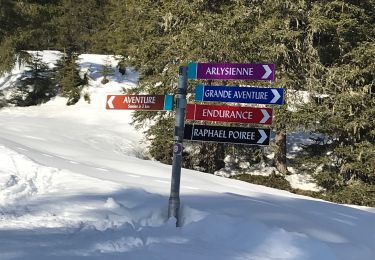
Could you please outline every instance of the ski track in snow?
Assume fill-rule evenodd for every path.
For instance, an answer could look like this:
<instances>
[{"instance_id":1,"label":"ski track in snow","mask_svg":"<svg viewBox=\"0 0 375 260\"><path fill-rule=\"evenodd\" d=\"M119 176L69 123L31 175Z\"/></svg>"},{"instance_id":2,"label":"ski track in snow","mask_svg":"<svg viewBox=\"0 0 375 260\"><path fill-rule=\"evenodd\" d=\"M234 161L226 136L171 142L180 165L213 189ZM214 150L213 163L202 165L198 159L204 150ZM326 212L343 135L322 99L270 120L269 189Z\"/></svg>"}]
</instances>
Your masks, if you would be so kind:
<instances>
[{"instance_id":1,"label":"ski track in snow","mask_svg":"<svg viewBox=\"0 0 375 260\"><path fill-rule=\"evenodd\" d=\"M65 107L65 99L59 98L40 106L25 108L7 108L0 111L0 259L26 259L135 259L139 260L168 259L262 260L311 259L375 260L375 209L334 204L248 183L183 169L181 180L181 228L176 228L174 218L167 219L167 211L170 185L171 167L154 161L147 161L134 157L141 155L145 146L141 141L140 133L129 126L131 111L105 111L105 94L110 93L119 93L123 86L132 87L137 77L133 70L125 77L117 73L110 77L111 82L104 86L100 84L100 69L107 55L82 55L81 66L83 70L90 68L92 75L90 93L92 101L90 105L81 100L76 106ZM58 52L44 52L46 61L56 59ZM6 81L0 80L3 89L7 86ZM17 75L13 72L12 79Z\"/></svg>"}]
</instances>

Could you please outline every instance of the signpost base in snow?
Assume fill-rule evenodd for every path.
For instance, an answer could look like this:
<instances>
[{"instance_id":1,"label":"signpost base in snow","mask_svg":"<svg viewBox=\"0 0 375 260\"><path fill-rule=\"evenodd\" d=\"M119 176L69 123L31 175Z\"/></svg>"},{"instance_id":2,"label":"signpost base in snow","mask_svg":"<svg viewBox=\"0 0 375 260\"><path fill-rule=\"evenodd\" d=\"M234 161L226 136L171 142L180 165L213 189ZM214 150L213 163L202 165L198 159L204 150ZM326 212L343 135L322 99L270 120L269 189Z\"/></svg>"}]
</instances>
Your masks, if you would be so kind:
<instances>
[{"instance_id":1,"label":"signpost base in snow","mask_svg":"<svg viewBox=\"0 0 375 260\"><path fill-rule=\"evenodd\" d=\"M179 67L179 79L177 93L175 96L176 104L176 119L174 136L173 157L172 171L171 182L171 188L169 202L168 214L168 218L174 217L177 221L176 222L176 226L179 227L181 223L180 222L179 214L180 204L180 196L179 198L180 190L181 167L182 161L182 147L184 135L184 131L185 111L187 102L186 98L187 88L187 67Z\"/></svg>"}]
</instances>

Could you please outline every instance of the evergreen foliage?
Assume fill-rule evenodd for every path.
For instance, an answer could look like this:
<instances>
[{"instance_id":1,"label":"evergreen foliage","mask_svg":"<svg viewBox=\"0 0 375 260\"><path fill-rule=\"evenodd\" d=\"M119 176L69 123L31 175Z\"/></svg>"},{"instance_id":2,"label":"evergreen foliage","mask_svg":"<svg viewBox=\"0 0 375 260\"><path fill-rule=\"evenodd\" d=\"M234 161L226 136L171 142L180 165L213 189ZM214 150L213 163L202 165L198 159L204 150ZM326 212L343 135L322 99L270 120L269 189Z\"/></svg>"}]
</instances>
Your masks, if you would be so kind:
<instances>
[{"instance_id":1,"label":"evergreen foliage","mask_svg":"<svg viewBox=\"0 0 375 260\"><path fill-rule=\"evenodd\" d=\"M314 173L321 166L324 170L317 175L318 182L327 190L327 194L338 192L344 195L359 185L355 180L361 181L361 186L372 185L375 174L375 64L372 59L375 55L375 0L352 1L348 0L320 1L288 0L268 0L260 1L238 0L217 1L199 0L181 0L177 2L168 0L90 0L86 1L70 0L28 0L22 1L0 0L0 74L10 70L17 61L21 62L27 58L24 50L56 49L66 53L57 66L56 81L61 89L61 95L68 97L68 105L79 101L81 89L85 82L79 75L76 60L78 54L89 51L121 55L120 70L130 65L135 67L140 74L139 85L127 93L140 94L164 94L175 93L178 67L192 61L201 62L276 63L276 86L286 89L285 105L274 108L274 121L271 129L277 134L271 147L275 158L270 162L266 159L264 152L270 153L269 149L218 144L187 143L184 153L184 166L213 173L224 165L224 157L229 154L253 164L263 162L273 164L282 174L287 174L289 165ZM138 112L134 113L134 124L139 127L145 125L150 126L145 134L150 142L150 152L154 159L171 164L171 152L174 121L174 114L167 112ZM324 136L325 141L305 147L298 155L298 159L288 160L286 156L286 144L289 134L294 131L309 131ZM46 79L39 81L45 74L42 67L35 66L33 70L38 72L33 77L38 80L31 81L31 74L23 81L24 85L33 86L40 84L42 91L36 94L34 103L43 102L53 95L53 89L42 87ZM193 98L195 82L190 80L188 91L190 102ZM207 81L203 84L228 85L225 81ZM110 70L104 65L102 73L105 79L110 75ZM251 82L250 85L269 86L270 82ZM229 85L243 85L248 83L233 81ZM309 102L303 102L303 96L308 96Z\"/></svg>"},{"instance_id":2,"label":"evergreen foliage","mask_svg":"<svg viewBox=\"0 0 375 260\"><path fill-rule=\"evenodd\" d=\"M252 175L246 174L238 175L232 178L236 179L256 184L261 185L262 185L274 188L281 189L289 191L292 191L292 188L290 184L283 176L273 173L272 175L266 176Z\"/></svg>"},{"instance_id":3,"label":"evergreen foliage","mask_svg":"<svg viewBox=\"0 0 375 260\"><path fill-rule=\"evenodd\" d=\"M189 61L239 61L237 51L229 45L230 40L234 41L236 37L228 32L232 26L229 16L236 14L236 10L232 10L228 7L236 4L226 4L219 2L216 7L199 1L181 1L178 6L169 1L156 2L152 1L129 1L127 7L130 18L118 21L116 27L119 31L126 32L123 41L123 54L132 57L131 62L141 72L140 87L134 90L135 93L173 93L176 88L178 66ZM225 155L222 145L214 144L209 144L210 148L207 152L216 160L215 164L201 169L212 172L222 166ZM134 119L136 124L155 119L163 116L159 114L152 113L136 112ZM155 129L160 126L156 124L149 129L161 139L165 136L165 128ZM228 12L228 17L225 23L221 20L224 12ZM207 144L201 144L199 149L206 149ZM173 133L173 124L171 124L169 132ZM193 87L191 83L189 92L193 92ZM134 44L141 41L142 45ZM234 51L231 55L229 50ZM203 18L201 22L198 17Z\"/></svg>"},{"instance_id":4,"label":"evergreen foliage","mask_svg":"<svg viewBox=\"0 0 375 260\"><path fill-rule=\"evenodd\" d=\"M61 96L68 98L67 105L73 105L78 102L81 96L81 91L83 87L88 83L86 78L81 78L79 71L79 67L77 63L78 58L77 54L71 53L67 53L61 57L57 64L56 69L56 76L55 78L57 83L60 88L60 92Z\"/></svg>"},{"instance_id":5,"label":"evergreen foliage","mask_svg":"<svg viewBox=\"0 0 375 260\"><path fill-rule=\"evenodd\" d=\"M94 45L98 46L100 44L94 44L100 37L96 38L99 31L104 25L103 24L106 20L106 13L103 11L107 0L87 0L83 1L77 0L60 0L55 8L57 13L59 14L52 19L52 25L59 29L54 39L57 49L62 50L65 52L72 52L81 53L88 52Z\"/></svg>"},{"instance_id":6,"label":"evergreen foliage","mask_svg":"<svg viewBox=\"0 0 375 260\"><path fill-rule=\"evenodd\" d=\"M6 106L7 106L7 101L3 93L0 91L0 109Z\"/></svg>"},{"instance_id":7,"label":"evergreen foliage","mask_svg":"<svg viewBox=\"0 0 375 260\"><path fill-rule=\"evenodd\" d=\"M146 138L150 141L149 150L150 155L157 160L168 164L172 164L172 158L173 134L170 130L174 124L173 118L169 116L167 117L161 117L155 122L155 126L150 128L146 133ZM159 131L164 132L163 136L160 135ZM152 111L147 113L153 113Z\"/></svg>"},{"instance_id":8,"label":"evergreen foliage","mask_svg":"<svg viewBox=\"0 0 375 260\"><path fill-rule=\"evenodd\" d=\"M16 58L16 41L14 36L22 23L23 19L18 13L17 5L15 1L9 0L0 0L0 25L1 23L0 32L0 76L6 72L11 70L15 64Z\"/></svg>"},{"instance_id":9,"label":"evergreen foliage","mask_svg":"<svg viewBox=\"0 0 375 260\"><path fill-rule=\"evenodd\" d=\"M13 93L8 103L17 105L18 106L28 106L37 105L48 101L57 94L57 90L53 83L51 77L53 72L48 68L47 64L43 62L41 57L39 53L29 55L28 62L27 60L26 68L28 68L21 78L16 84L16 89Z\"/></svg>"},{"instance_id":10,"label":"evergreen foliage","mask_svg":"<svg viewBox=\"0 0 375 260\"><path fill-rule=\"evenodd\" d=\"M100 72L103 77L103 79L101 81L102 84L105 84L109 82L108 76L110 76L114 74L114 71L112 67L111 66L110 60L107 58L104 62L100 71Z\"/></svg>"},{"instance_id":11,"label":"evergreen foliage","mask_svg":"<svg viewBox=\"0 0 375 260\"><path fill-rule=\"evenodd\" d=\"M14 42L12 38L7 38L0 42L0 75L4 75L5 72L9 72L13 68L16 63L17 58L17 54L15 49L14 46Z\"/></svg>"},{"instance_id":12,"label":"evergreen foliage","mask_svg":"<svg viewBox=\"0 0 375 260\"><path fill-rule=\"evenodd\" d=\"M256 184L284 190L297 194L313 197L339 203L360 205L364 206L375 207L375 190L374 185L368 184L361 181L354 181L348 185L338 184L340 180L336 174L333 173L321 178L319 184L328 185L329 188L322 191L309 191L292 188L289 182L282 175L272 174L268 176L261 176L245 174L235 176L231 178Z\"/></svg>"},{"instance_id":13,"label":"evergreen foliage","mask_svg":"<svg viewBox=\"0 0 375 260\"><path fill-rule=\"evenodd\" d=\"M375 64L371 59L375 54L374 38L375 34L374 23L374 15L373 1L333 1L329 2L320 2L314 5L311 12L311 23L313 44L320 66L324 66L324 70L315 71L311 78L314 78L315 85L310 92L318 98L317 102L311 102L304 110L309 116L310 121L309 128L330 138L330 147L333 151L332 160L328 163L333 163L337 168L337 172L349 179L364 175L368 179L375 174L375 138L373 129L375 129L374 113L375 99L374 92Z\"/></svg>"}]
</instances>

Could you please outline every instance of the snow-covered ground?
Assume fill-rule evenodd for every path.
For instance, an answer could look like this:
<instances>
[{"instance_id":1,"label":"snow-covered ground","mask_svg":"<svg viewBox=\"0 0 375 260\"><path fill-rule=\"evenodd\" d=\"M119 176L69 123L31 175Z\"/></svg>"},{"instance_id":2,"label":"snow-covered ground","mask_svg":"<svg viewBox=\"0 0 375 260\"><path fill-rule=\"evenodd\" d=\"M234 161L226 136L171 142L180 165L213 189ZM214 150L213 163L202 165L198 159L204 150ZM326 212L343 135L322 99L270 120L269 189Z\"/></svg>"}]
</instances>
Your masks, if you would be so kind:
<instances>
[{"instance_id":1,"label":"snow-covered ground","mask_svg":"<svg viewBox=\"0 0 375 260\"><path fill-rule=\"evenodd\" d=\"M175 228L175 220L166 218L170 185L171 167L154 161L142 160L145 148L141 133L131 127L131 111L105 111L105 93L117 93L136 84L136 73L131 71L125 76L117 74L110 77L110 83L101 86L98 72L106 57L98 55L81 55L82 70L89 68L92 74L91 87L87 90L91 96L91 104L81 101L75 106L65 106L66 100L58 97L44 105L25 108L5 108L0 111L0 259L39 259L132 259L141 260L164 259L216 259L228 260L293 259L352 259L375 260L375 209L336 204L292 194L287 192L198 172L183 169L181 184L181 211L182 227Z\"/></svg>"}]
</instances>

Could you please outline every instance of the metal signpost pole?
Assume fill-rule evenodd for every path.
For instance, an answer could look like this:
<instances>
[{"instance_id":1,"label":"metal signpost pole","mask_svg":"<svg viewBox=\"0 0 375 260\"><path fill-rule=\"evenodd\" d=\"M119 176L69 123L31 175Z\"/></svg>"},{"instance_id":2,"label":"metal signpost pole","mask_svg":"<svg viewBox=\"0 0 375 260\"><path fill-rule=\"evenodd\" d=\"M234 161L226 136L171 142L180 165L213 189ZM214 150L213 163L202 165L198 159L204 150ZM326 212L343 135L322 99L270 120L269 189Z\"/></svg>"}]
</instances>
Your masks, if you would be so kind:
<instances>
[{"instance_id":1,"label":"metal signpost pole","mask_svg":"<svg viewBox=\"0 0 375 260\"><path fill-rule=\"evenodd\" d=\"M175 96L176 104L176 119L174 136L173 157L172 173L171 182L171 188L169 202L168 214L168 218L172 217L176 217L176 226L180 227L179 216L180 200L179 196L180 190L181 165L182 161L182 147L184 135L184 131L185 111L187 102L186 98L187 88L187 79L188 81L187 72L188 67L179 67L179 77L177 93Z\"/></svg>"}]
</instances>

